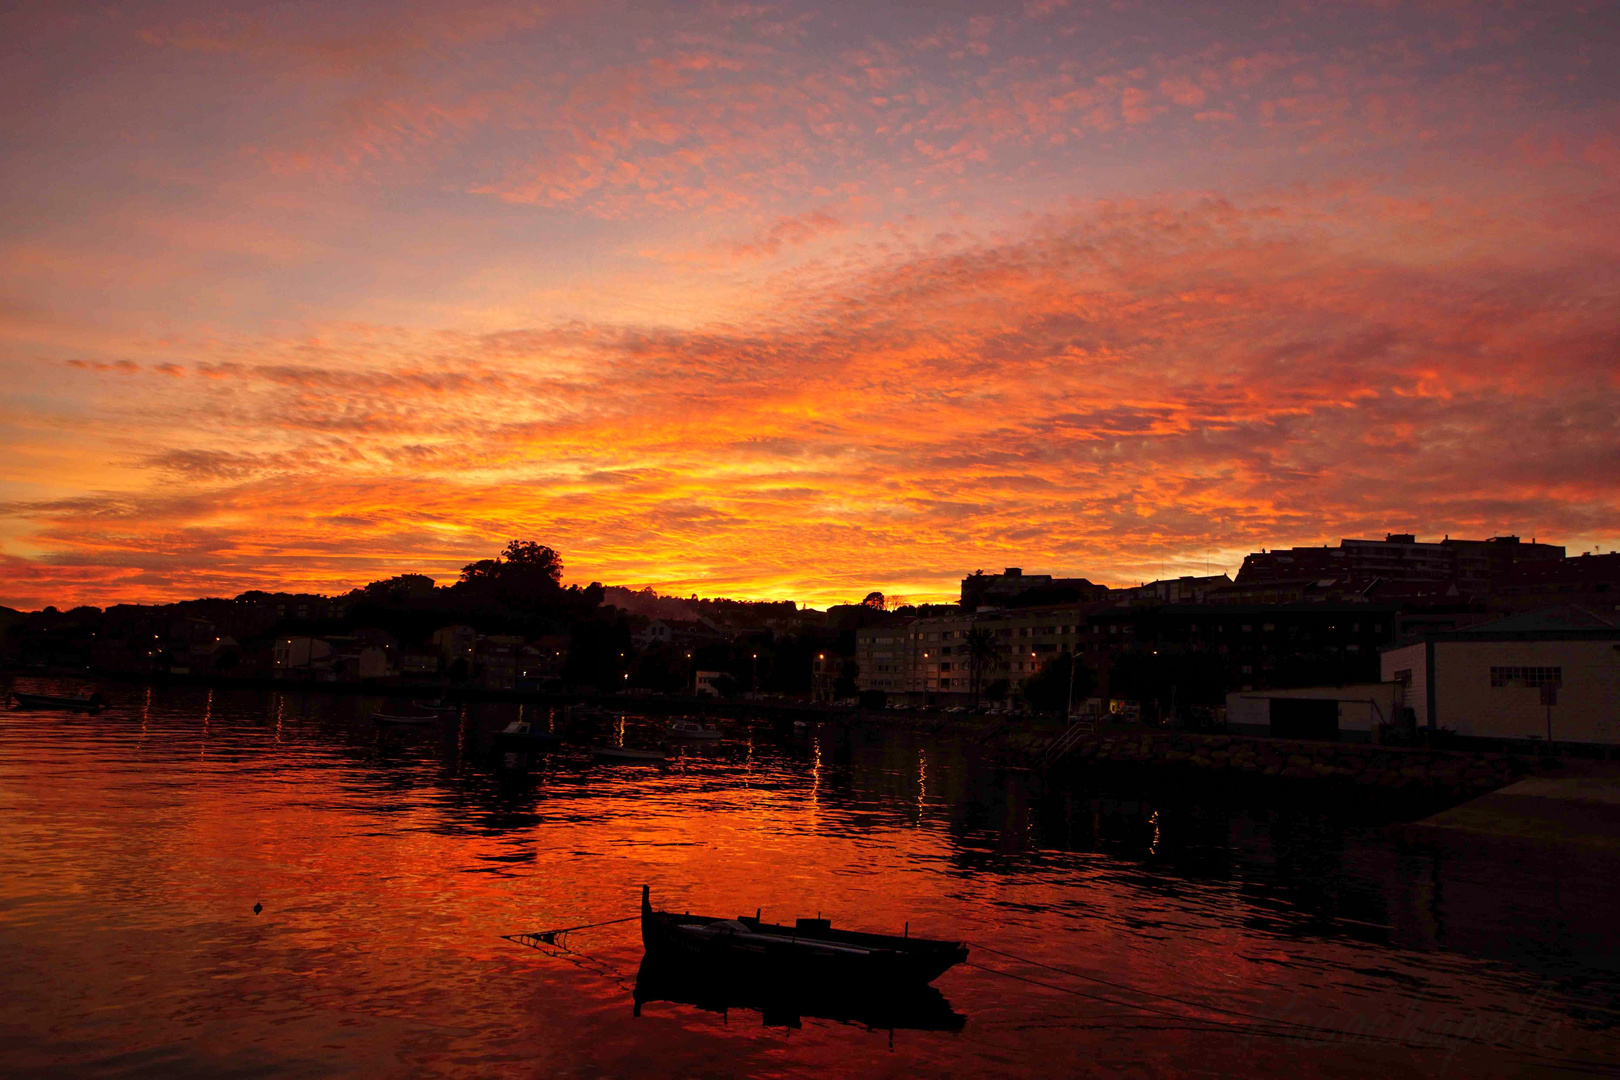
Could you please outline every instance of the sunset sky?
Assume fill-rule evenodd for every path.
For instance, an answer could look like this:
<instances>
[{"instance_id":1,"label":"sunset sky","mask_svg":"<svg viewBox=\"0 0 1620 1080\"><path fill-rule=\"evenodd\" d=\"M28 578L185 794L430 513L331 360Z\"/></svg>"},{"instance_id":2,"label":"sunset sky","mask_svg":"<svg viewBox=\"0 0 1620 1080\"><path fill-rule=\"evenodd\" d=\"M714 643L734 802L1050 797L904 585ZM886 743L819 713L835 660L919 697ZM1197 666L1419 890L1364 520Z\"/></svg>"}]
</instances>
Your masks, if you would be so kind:
<instances>
[{"instance_id":1,"label":"sunset sky","mask_svg":"<svg viewBox=\"0 0 1620 1080\"><path fill-rule=\"evenodd\" d=\"M1177 573L1233 572L1247 550L1414 530L1424 539L1516 533L1580 550L1620 548L1620 4L845 4L209 3L19 4L0 18L0 441L0 605L171 600L265 587L335 592L404 571L440 578L522 536L561 550L566 579L826 605L880 589L918 599L953 597L964 572L1014 565L1120 585Z\"/></svg>"}]
</instances>

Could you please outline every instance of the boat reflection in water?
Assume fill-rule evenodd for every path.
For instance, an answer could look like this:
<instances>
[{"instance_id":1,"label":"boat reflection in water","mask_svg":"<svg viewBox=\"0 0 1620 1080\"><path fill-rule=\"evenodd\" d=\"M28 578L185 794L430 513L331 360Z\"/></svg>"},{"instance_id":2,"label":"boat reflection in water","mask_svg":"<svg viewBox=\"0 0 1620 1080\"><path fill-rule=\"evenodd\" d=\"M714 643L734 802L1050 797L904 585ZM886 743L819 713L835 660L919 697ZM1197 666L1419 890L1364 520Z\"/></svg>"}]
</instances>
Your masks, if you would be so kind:
<instances>
[{"instance_id":1,"label":"boat reflection in water","mask_svg":"<svg viewBox=\"0 0 1620 1080\"><path fill-rule=\"evenodd\" d=\"M967 1017L954 1011L947 999L934 987L921 984L900 989L851 986L837 988L815 983L794 985L782 980L724 971L706 971L649 953L643 957L634 986L634 1013L639 1017L645 1002L671 1002L725 1015L732 1009L746 1009L761 1013L763 1026L799 1028L804 1017L861 1025L874 1030L962 1031Z\"/></svg>"}]
</instances>

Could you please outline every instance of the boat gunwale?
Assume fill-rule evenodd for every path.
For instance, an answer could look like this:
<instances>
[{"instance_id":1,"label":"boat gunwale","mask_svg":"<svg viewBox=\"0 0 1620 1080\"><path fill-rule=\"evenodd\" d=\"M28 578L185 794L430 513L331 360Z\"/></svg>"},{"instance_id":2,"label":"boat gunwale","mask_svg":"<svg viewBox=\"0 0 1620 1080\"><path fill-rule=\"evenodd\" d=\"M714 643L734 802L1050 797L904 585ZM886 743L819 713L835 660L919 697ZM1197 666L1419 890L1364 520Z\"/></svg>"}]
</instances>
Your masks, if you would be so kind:
<instances>
[{"instance_id":1,"label":"boat gunwale","mask_svg":"<svg viewBox=\"0 0 1620 1080\"><path fill-rule=\"evenodd\" d=\"M650 905L650 889L643 887L641 922L643 942L649 953L668 949L714 962L775 963L786 966L818 963L849 966L851 975L891 983L928 983L968 957L967 946L959 941L834 930L829 926L804 929L773 924L745 916L732 920L725 917L655 911ZM696 929L731 920L767 932L770 936L703 934ZM834 956L814 950L817 944L861 950L859 955Z\"/></svg>"},{"instance_id":2,"label":"boat gunwale","mask_svg":"<svg viewBox=\"0 0 1620 1080\"><path fill-rule=\"evenodd\" d=\"M832 944L859 946L870 951L922 952L938 949L953 950L963 947L963 942L902 935L888 935L875 932L827 928L805 929L795 925L771 924L747 915L733 918L652 911L652 917L663 921L673 929L680 930L684 925L707 926L717 922L739 922L760 936L809 941L826 941Z\"/></svg>"}]
</instances>

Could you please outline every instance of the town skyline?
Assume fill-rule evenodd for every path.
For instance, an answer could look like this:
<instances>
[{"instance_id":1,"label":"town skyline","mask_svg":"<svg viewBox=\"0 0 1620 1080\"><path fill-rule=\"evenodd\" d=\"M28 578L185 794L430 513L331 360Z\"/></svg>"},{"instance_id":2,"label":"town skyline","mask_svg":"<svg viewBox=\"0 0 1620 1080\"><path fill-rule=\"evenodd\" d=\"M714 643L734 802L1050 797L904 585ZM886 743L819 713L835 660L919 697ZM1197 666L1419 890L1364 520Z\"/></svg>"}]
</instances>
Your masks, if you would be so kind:
<instances>
[{"instance_id":1,"label":"town skyline","mask_svg":"<svg viewBox=\"0 0 1620 1080\"><path fill-rule=\"evenodd\" d=\"M601 587L622 600L650 593L652 600L679 603L690 601L754 604L793 603L803 611L825 611L834 607L860 605L880 596L886 609L957 605L973 606L967 600L969 583L982 576L985 582L1024 580L1026 586L1043 579L1061 587L1083 581L1119 599L1154 584L1200 581L1199 594L1224 578L1227 584L1278 580L1280 567L1263 556L1322 550L1326 555L1355 544L1366 552L1404 543L1421 548L1442 548L1455 544L1478 550L1484 545L1507 544L1529 556L1532 550L1563 565L1580 556L1615 555L1615 550L1569 551L1566 545L1508 534L1474 538L1444 536L1438 541L1415 534L1386 533L1384 537L1341 538L1339 545L1283 545L1246 552L1236 568L1206 567L1200 572L1168 574L1133 582L1108 582L1095 575L1043 566L1013 566L941 572L953 584L948 590L925 594L892 592L870 583L855 586L855 592L815 603L791 596L741 596L667 591L656 584L605 582L569 574L561 553L532 541L511 541L506 554L521 543L554 554L562 568L557 579L564 588ZM490 565L487 560L435 575L419 570L402 569L389 576L326 590L289 588L274 583L256 584L235 594L350 596L385 585L417 579L433 590L448 590L466 580L468 570ZM1367 587L1376 574L1359 563L1335 565L1331 559L1320 565L1299 569L1299 575L1339 573L1338 589ZM160 606L231 598L225 594L118 600L113 604ZM1418 576L1439 581L1469 583L1467 572L1454 565L1434 575L1420 569ZM88 600L78 603L50 601L33 607L66 610L78 606L107 607ZM1070 603L1086 599L1077 593L1055 602ZM1390 581L1409 581L1406 571L1399 571ZM29 610L9 605L0 600L0 609ZM611 596L602 602L612 607L617 601ZM634 610L635 603L617 603Z\"/></svg>"}]
</instances>

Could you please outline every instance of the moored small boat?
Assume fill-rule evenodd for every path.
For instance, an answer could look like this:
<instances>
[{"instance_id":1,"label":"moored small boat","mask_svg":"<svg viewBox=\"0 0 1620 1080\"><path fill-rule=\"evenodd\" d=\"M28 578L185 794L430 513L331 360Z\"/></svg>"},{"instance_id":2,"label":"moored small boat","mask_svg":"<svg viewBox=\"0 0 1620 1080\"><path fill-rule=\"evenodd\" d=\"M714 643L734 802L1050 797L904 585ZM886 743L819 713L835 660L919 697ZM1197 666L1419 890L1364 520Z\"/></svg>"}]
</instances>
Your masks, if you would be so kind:
<instances>
[{"instance_id":1,"label":"moored small boat","mask_svg":"<svg viewBox=\"0 0 1620 1080\"><path fill-rule=\"evenodd\" d=\"M440 699L431 701L419 700L413 700L411 703L414 708L435 712L454 712L459 710L459 704Z\"/></svg>"},{"instance_id":2,"label":"moored small boat","mask_svg":"<svg viewBox=\"0 0 1620 1080\"><path fill-rule=\"evenodd\" d=\"M692 740L716 740L721 738L722 734L719 729L696 721L686 720L675 720L670 723L667 730L670 737Z\"/></svg>"},{"instance_id":3,"label":"moored small boat","mask_svg":"<svg viewBox=\"0 0 1620 1080\"><path fill-rule=\"evenodd\" d=\"M19 708L58 708L79 711L93 712L101 709L106 704L100 693L93 693L85 697L31 693L12 690L12 695Z\"/></svg>"},{"instance_id":4,"label":"moored small boat","mask_svg":"<svg viewBox=\"0 0 1620 1080\"><path fill-rule=\"evenodd\" d=\"M641 920L643 942L649 955L665 960L688 963L733 977L782 979L801 986L860 988L922 986L967 958L968 949L961 943L904 936L833 930L828 919L798 919L793 926L770 924L741 915L735 919L655 911L650 904L650 888L643 886Z\"/></svg>"},{"instance_id":5,"label":"moored small boat","mask_svg":"<svg viewBox=\"0 0 1620 1080\"><path fill-rule=\"evenodd\" d=\"M400 726L418 726L430 724L440 721L441 717L437 715L417 715L395 714L378 711L373 714L372 718L374 722L381 725Z\"/></svg>"},{"instance_id":6,"label":"moored small boat","mask_svg":"<svg viewBox=\"0 0 1620 1080\"><path fill-rule=\"evenodd\" d=\"M657 763L666 761L666 754L661 750L650 750L615 747L592 746L592 756L600 760L651 763Z\"/></svg>"},{"instance_id":7,"label":"moored small boat","mask_svg":"<svg viewBox=\"0 0 1620 1080\"><path fill-rule=\"evenodd\" d=\"M495 744L503 750L537 750L548 749L561 743L561 738L552 733L535 729L529 720L515 720L493 735Z\"/></svg>"}]
</instances>

